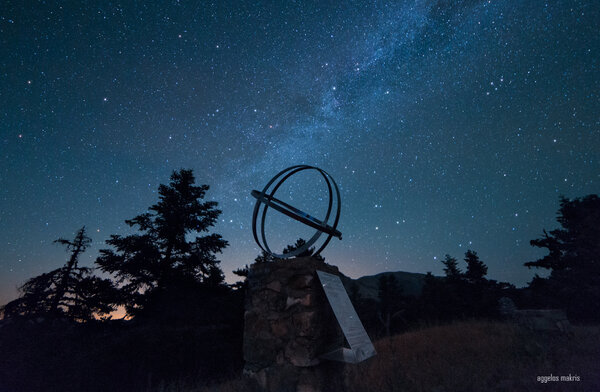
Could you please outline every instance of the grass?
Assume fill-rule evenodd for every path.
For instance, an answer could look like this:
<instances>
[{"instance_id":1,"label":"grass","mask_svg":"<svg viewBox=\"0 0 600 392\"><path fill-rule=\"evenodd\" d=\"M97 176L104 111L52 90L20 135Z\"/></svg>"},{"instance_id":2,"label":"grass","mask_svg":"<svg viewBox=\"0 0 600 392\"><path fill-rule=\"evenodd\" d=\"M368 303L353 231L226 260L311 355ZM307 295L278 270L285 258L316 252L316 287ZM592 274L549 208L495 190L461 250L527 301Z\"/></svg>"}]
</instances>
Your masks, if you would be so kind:
<instances>
[{"instance_id":1,"label":"grass","mask_svg":"<svg viewBox=\"0 0 600 392\"><path fill-rule=\"evenodd\" d=\"M470 321L428 328L379 340L375 345L379 355L354 367L347 366L346 383L350 392L391 391L526 391L539 389L546 391L600 391L600 327L575 327L572 336L535 333L510 324L494 322ZM549 382L542 384L536 377L550 375L579 375L581 382Z\"/></svg>"},{"instance_id":2,"label":"grass","mask_svg":"<svg viewBox=\"0 0 600 392\"><path fill-rule=\"evenodd\" d=\"M423 391L443 392L456 391L600 391L600 326L575 327L572 336L536 333L508 323L480 321L467 321L441 326L430 327L382 339L375 343L378 355L360 364L345 366L346 392ZM213 392L258 391L251 381L241 378L210 386L170 386L162 391L183 392ZM580 377L580 381L549 381L543 384L537 377L551 375L560 377L571 375Z\"/></svg>"}]
</instances>

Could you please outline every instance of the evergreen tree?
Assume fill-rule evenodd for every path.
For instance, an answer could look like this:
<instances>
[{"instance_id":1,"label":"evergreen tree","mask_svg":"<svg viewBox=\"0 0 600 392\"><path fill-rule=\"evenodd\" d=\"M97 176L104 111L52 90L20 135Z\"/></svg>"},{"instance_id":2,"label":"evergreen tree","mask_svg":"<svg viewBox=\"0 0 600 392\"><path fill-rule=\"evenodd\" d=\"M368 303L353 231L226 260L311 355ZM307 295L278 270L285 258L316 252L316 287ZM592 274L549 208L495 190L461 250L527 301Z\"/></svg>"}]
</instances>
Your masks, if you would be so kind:
<instances>
[{"instance_id":1,"label":"evergreen tree","mask_svg":"<svg viewBox=\"0 0 600 392\"><path fill-rule=\"evenodd\" d=\"M557 220L562 227L548 232L544 230L543 237L530 242L532 246L549 250L547 255L535 261L531 261L523 264L528 267L549 269L551 273L548 279L544 279L536 276L531 282L529 287L537 297L536 306L548 306L566 308L570 317L587 321L600 321L600 198L596 195L589 195L582 198L569 199L561 197Z\"/></svg>"},{"instance_id":2,"label":"evergreen tree","mask_svg":"<svg viewBox=\"0 0 600 392\"><path fill-rule=\"evenodd\" d=\"M446 253L445 258L442 262L445 265L444 270L446 277L452 279L456 279L461 278L462 274L458 267L457 260L457 259L453 257Z\"/></svg>"},{"instance_id":3,"label":"evergreen tree","mask_svg":"<svg viewBox=\"0 0 600 392\"><path fill-rule=\"evenodd\" d=\"M64 266L30 279L20 287L21 297L5 305L3 310L6 317L21 315L49 315L63 317L79 321L86 321L109 313L116 309L115 305L118 301L118 293L111 281L94 276L91 268L78 266L79 257L89 246L91 239L85 234L85 227L81 227L73 240L59 238L53 242L66 246L67 251L71 252L70 258Z\"/></svg>"},{"instance_id":4,"label":"evergreen tree","mask_svg":"<svg viewBox=\"0 0 600 392\"><path fill-rule=\"evenodd\" d=\"M296 256L294 257L308 257L312 256L313 257L317 260L320 261L325 261L324 257L319 254L315 256L313 256L314 251L315 251L315 247L310 247ZM286 254L296 250L297 249L305 245L306 243L305 239L299 238L296 242L295 244L286 246L287 247L283 250L283 254Z\"/></svg>"},{"instance_id":5,"label":"evergreen tree","mask_svg":"<svg viewBox=\"0 0 600 392\"><path fill-rule=\"evenodd\" d=\"M476 252L469 249L465 254L465 258L464 260L467 264L467 270L465 276L471 283L481 282L485 280L485 276L487 273L488 268L479 258Z\"/></svg>"},{"instance_id":6,"label":"evergreen tree","mask_svg":"<svg viewBox=\"0 0 600 392\"><path fill-rule=\"evenodd\" d=\"M424 278L424 283L421 295L417 301L418 305L416 308L417 317L421 319L436 322L448 320L459 317L458 308L458 304L459 300L453 290L453 285L446 279L434 276L431 272L427 272Z\"/></svg>"},{"instance_id":7,"label":"evergreen tree","mask_svg":"<svg viewBox=\"0 0 600 392\"><path fill-rule=\"evenodd\" d=\"M448 254L442 262L444 266L445 278L438 278L430 274L427 275L424 282L423 293L418 302L422 309L420 311L421 317L435 321L445 321L470 317L492 317L497 316L497 300L514 290L514 286L504 283L486 279L487 267L479 258L475 251L469 250L465 254L465 261L468 265L465 273L461 272L457 265L457 260Z\"/></svg>"},{"instance_id":8,"label":"evergreen tree","mask_svg":"<svg viewBox=\"0 0 600 392\"><path fill-rule=\"evenodd\" d=\"M217 201L201 201L210 187L206 185L196 186L192 170L180 170L172 173L170 185L159 185L159 202L151 206L147 212L125 221L130 227L136 228L141 233L124 236L114 234L106 243L115 249L102 249L96 262L103 271L114 274L122 285L121 289L126 298L126 306L129 313L143 308L146 301L151 298L153 293L201 283L205 286L215 287L223 284L223 275L215 254L220 252L227 246L227 242L218 234L197 235L208 231L215 223L221 211L217 209ZM189 235L195 235L195 239L188 241Z\"/></svg>"},{"instance_id":9,"label":"evergreen tree","mask_svg":"<svg viewBox=\"0 0 600 392\"><path fill-rule=\"evenodd\" d=\"M379 318L384 327L386 336L390 336L391 324L392 318L400 311L402 298L402 288L393 274L388 273L381 275L378 281L379 316Z\"/></svg>"},{"instance_id":10,"label":"evergreen tree","mask_svg":"<svg viewBox=\"0 0 600 392\"><path fill-rule=\"evenodd\" d=\"M272 255L264 250L262 250L260 254L255 258L255 263L257 264L273 262L279 260L281 260ZM304 239L300 238L293 244L287 245L284 249L282 254L286 254L294 251L304 245L306 242ZM315 247L311 247L306 250L295 256L296 257L308 257L312 256L315 250ZM326 260L319 254L315 258L320 261Z\"/></svg>"},{"instance_id":11,"label":"evergreen tree","mask_svg":"<svg viewBox=\"0 0 600 392\"><path fill-rule=\"evenodd\" d=\"M255 263L258 264L272 262L276 260L276 258L272 255L264 250L262 250L260 254L255 258Z\"/></svg>"},{"instance_id":12,"label":"evergreen tree","mask_svg":"<svg viewBox=\"0 0 600 392\"><path fill-rule=\"evenodd\" d=\"M74 268L76 268L80 253L85 251L91 242L91 238L85 235L85 227L82 227L77 233L74 240L72 241L62 238L55 240L54 243L59 243L65 245L66 248L72 252L69 260L65 266L59 283L57 287L56 294L53 301L52 308L53 312L57 310L61 299L63 298L66 290L69 279Z\"/></svg>"},{"instance_id":13,"label":"evergreen tree","mask_svg":"<svg viewBox=\"0 0 600 392\"><path fill-rule=\"evenodd\" d=\"M246 264L245 266L232 271L234 275L235 274L243 279L240 281L235 282L232 286L232 288L237 289L245 289L247 286L247 279L249 271L249 266Z\"/></svg>"},{"instance_id":14,"label":"evergreen tree","mask_svg":"<svg viewBox=\"0 0 600 392\"><path fill-rule=\"evenodd\" d=\"M547 248L549 254L538 260L525 263L527 267L545 268L553 271L570 270L584 270L596 275L600 272L600 199L597 194L571 200L561 196L557 220L563 228L554 230L549 233L543 229L544 237L529 241L532 246L540 248Z\"/></svg>"}]
</instances>

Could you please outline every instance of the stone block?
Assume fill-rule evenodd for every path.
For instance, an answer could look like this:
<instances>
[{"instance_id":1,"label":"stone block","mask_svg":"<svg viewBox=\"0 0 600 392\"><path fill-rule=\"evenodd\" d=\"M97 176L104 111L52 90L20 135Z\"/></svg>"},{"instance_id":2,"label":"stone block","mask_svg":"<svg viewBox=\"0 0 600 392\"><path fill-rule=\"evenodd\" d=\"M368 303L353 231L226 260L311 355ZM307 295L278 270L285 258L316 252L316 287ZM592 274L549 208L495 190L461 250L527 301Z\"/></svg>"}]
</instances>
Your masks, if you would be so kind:
<instances>
[{"instance_id":1,"label":"stone block","mask_svg":"<svg viewBox=\"0 0 600 392\"><path fill-rule=\"evenodd\" d=\"M312 258L298 258L254 265L249 269L244 332L244 349L245 373L253 376L266 391L287 391L312 390L316 391L335 390L325 387L329 383L322 381L335 376L331 373L325 377L322 367L330 365L321 363L318 356L341 336L339 328L316 274L316 269L338 275L337 268Z\"/></svg>"},{"instance_id":2,"label":"stone block","mask_svg":"<svg viewBox=\"0 0 600 392\"><path fill-rule=\"evenodd\" d=\"M278 293L271 290L264 289L262 290L257 290L252 297L252 302L253 308L258 309L262 309L264 313L264 311L275 311L277 312L285 309L285 298Z\"/></svg>"},{"instance_id":3,"label":"stone block","mask_svg":"<svg viewBox=\"0 0 600 392\"><path fill-rule=\"evenodd\" d=\"M273 281L266 286L267 289L277 292L281 292L281 282L276 280L274 281Z\"/></svg>"},{"instance_id":4,"label":"stone block","mask_svg":"<svg viewBox=\"0 0 600 392\"><path fill-rule=\"evenodd\" d=\"M310 311L308 312L304 312L298 313L293 316L293 322L295 327L296 333L300 336L310 336L315 335L318 324L316 317L315 311Z\"/></svg>"},{"instance_id":5,"label":"stone block","mask_svg":"<svg viewBox=\"0 0 600 392\"><path fill-rule=\"evenodd\" d=\"M271 322L271 331L274 336L278 337L282 337L288 334L289 330L289 321L286 319L278 319Z\"/></svg>"},{"instance_id":6,"label":"stone block","mask_svg":"<svg viewBox=\"0 0 600 392\"><path fill-rule=\"evenodd\" d=\"M292 278L289 283L288 286L293 289L303 289L311 287L312 282L314 278L312 274L304 274L302 275L297 275Z\"/></svg>"},{"instance_id":7,"label":"stone block","mask_svg":"<svg viewBox=\"0 0 600 392\"><path fill-rule=\"evenodd\" d=\"M314 351L311 347L301 343L295 340L293 340L286 346L285 351L285 356L290 362L294 366L298 367L302 367L315 366L320 362L319 359L314 357Z\"/></svg>"},{"instance_id":8,"label":"stone block","mask_svg":"<svg viewBox=\"0 0 600 392\"><path fill-rule=\"evenodd\" d=\"M287 310L295 305L302 303L300 298L287 297L285 310Z\"/></svg>"}]
</instances>

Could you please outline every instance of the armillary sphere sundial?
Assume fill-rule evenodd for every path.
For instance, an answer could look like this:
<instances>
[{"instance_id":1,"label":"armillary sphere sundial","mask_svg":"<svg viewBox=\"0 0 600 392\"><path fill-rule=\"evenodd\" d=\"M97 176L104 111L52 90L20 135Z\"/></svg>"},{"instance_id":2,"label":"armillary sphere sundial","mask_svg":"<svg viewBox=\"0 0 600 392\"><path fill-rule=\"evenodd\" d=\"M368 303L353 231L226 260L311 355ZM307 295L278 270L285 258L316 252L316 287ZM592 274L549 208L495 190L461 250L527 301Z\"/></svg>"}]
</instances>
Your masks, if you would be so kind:
<instances>
[{"instance_id":1,"label":"armillary sphere sundial","mask_svg":"<svg viewBox=\"0 0 600 392\"><path fill-rule=\"evenodd\" d=\"M257 199L253 214L252 224L254 239L261 249L277 258L290 258L301 254L315 244L322 234L327 234L328 236L321 246L312 255L318 255L328 244L333 236L342 239L342 234L337 228L339 220L341 205L340 193L337 185L331 176L325 171L317 167L306 165L297 165L286 168L273 177L267 184L262 191L252 190L251 195ZM327 212L323 220L318 219L276 198L275 193L286 180L295 174L306 170L316 170L324 179L329 192L329 200ZM272 251L269 247L265 234L265 217L269 207L291 218L315 229L314 235L304 244L291 252L279 254ZM328 225L334 202L335 197L336 210L332 225ZM257 219L260 213L261 207L263 207L260 222L260 240L257 230Z\"/></svg>"},{"instance_id":2,"label":"armillary sphere sundial","mask_svg":"<svg viewBox=\"0 0 600 392\"><path fill-rule=\"evenodd\" d=\"M297 256L311 247L319 238L323 234L327 234L327 238L313 255L318 255L327 245L333 236L341 239L342 235L337 228L339 220L341 205L339 189L332 177L322 169L313 166L303 165L296 165L281 171L269 181L262 191L253 190L251 193L257 200L253 213L252 225L254 238L257 244L266 252L277 258L283 259ZM316 273L329 303L345 337L350 347L337 347L319 356L324 359L335 360L350 363L357 363L376 355L376 351L359 318L352 304L339 276L317 269ZM315 170L323 177L329 192L329 202L327 212L324 219L320 220L276 198L275 193L287 179L297 173L306 170ZM315 229L314 235L303 245L289 253L279 254L272 252L268 245L265 234L265 217L269 207L291 218ZM336 210L332 225L328 224L333 207L335 197ZM260 223L260 240L257 230L257 219L263 206Z\"/></svg>"}]
</instances>

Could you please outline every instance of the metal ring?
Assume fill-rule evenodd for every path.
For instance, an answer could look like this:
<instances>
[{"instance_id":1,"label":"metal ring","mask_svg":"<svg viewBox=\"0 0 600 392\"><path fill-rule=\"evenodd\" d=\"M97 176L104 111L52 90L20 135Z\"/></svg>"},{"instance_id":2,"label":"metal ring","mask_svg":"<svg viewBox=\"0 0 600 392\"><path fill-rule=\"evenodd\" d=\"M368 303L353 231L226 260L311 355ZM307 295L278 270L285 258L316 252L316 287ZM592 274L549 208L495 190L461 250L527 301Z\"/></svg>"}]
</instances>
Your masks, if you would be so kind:
<instances>
[{"instance_id":1,"label":"metal ring","mask_svg":"<svg viewBox=\"0 0 600 392\"><path fill-rule=\"evenodd\" d=\"M261 249L271 255L278 258L290 258L302 253L311 247L319 238L324 233L328 235L327 239L323 243L313 255L316 256L327 246L333 236L338 237L340 240L343 234L337 230L341 207L341 200L338 187L331 175L319 168L307 165L296 165L283 170L273 177L261 191L253 190L250 194L257 199L253 214L252 223L254 239ZM324 220L322 221L274 197L275 192L289 177L303 170L315 170L319 172L324 179L327 185L329 193L329 200L327 212ZM269 207L270 207L298 221L316 229L315 234L302 246L288 253L276 254L269 248L264 229L266 213ZM337 204L335 219L331 227L327 224L331 214L333 199L333 190L334 188ZM261 242L257 233L257 220L261 204L264 204L261 219ZM269 188L281 177L282 177L275 185L271 191L267 194ZM331 185L333 182L333 189Z\"/></svg>"}]
</instances>

